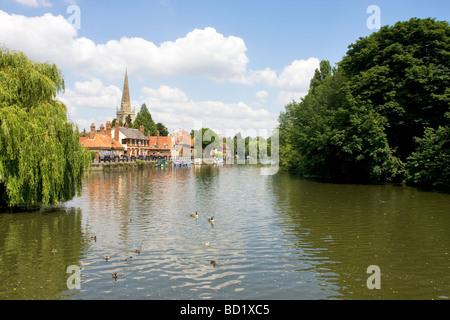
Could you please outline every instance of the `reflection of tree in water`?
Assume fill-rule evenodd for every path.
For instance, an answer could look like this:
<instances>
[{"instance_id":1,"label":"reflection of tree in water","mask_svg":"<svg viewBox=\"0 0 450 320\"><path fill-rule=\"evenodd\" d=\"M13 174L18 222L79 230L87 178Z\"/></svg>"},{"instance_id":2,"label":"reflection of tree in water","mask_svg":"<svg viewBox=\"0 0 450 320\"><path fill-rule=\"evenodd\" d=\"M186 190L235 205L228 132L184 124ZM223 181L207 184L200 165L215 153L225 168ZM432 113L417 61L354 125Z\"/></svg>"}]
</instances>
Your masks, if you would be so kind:
<instances>
[{"instance_id":1,"label":"reflection of tree in water","mask_svg":"<svg viewBox=\"0 0 450 320\"><path fill-rule=\"evenodd\" d=\"M448 265L450 257L445 258L445 252L449 252L450 236L443 226L449 225L450 221L443 209L448 200L448 195L433 193L424 193L412 188L392 185L359 185L323 183L300 179L293 174L279 173L274 180L273 189L278 198L278 213L282 222L282 229L296 252L299 261L308 260L316 272L338 288L337 297L356 299L365 298L403 299L422 293L431 298L436 298L442 293L449 289L449 276L438 266ZM369 265L378 265L381 269L381 290L369 290L366 285L366 281L369 276L366 271Z\"/></svg>"},{"instance_id":2,"label":"reflection of tree in water","mask_svg":"<svg viewBox=\"0 0 450 320\"><path fill-rule=\"evenodd\" d=\"M66 272L68 265L79 265L79 257L81 253L87 246L87 241L82 233L81 224L81 210L72 208L67 209L57 209L50 211L22 213L0 216L0 263L0 271L2 280L0 284L0 299L60 299L59 294L67 289L66 281L69 276ZM53 248L57 252L52 254Z\"/></svg>"}]
</instances>

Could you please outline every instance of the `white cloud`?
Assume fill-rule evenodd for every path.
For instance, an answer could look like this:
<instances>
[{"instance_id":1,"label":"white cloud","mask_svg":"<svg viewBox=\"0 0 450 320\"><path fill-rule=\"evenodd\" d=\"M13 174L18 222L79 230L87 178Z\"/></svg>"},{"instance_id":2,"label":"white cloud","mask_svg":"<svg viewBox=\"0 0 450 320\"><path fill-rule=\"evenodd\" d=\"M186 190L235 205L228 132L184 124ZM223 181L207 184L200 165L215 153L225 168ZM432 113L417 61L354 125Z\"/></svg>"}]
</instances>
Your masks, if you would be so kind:
<instances>
[{"instance_id":1,"label":"white cloud","mask_svg":"<svg viewBox=\"0 0 450 320\"><path fill-rule=\"evenodd\" d=\"M312 57L306 60L294 60L290 65L286 66L280 74L270 68L266 68L262 70L250 71L248 75L234 79L235 82L246 84L257 84L272 87L278 87L284 89L284 90L307 91L309 87L310 81L314 74L315 69L320 67L320 61L316 58Z\"/></svg>"},{"instance_id":2,"label":"white cloud","mask_svg":"<svg viewBox=\"0 0 450 320\"><path fill-rule=\"evenodd\" d=\"M267 98L269 95L269 93L265 90L259 90L261 91L257 91L255 95L255 100L250 103L252 106L257 107L258 107L266 103Z\"/></svg>"},{"instance_id":3,"label":"white cloud","mask_svg":"<svg viewBox=\"0 0 450 320\"><path fill-rule=\"evenodd\" d=\"M11 50L17 50L24 51L30 59L42 61L51 61L55 63L65 65L74 60L74 56L80 54L80 52L76 52L72 49L74 42L73 37L77 35L74 27L70 24L61 16L56 17L49 13L39 17L26 17L21 15L9 14L0 10L0 19L2 26L0 29L0 43Z\"/></svg>"},{"instance_id":4,"label":"white cloud","mask_svg":"<svg viewBox=\"0 0 450 320\"><path fill-rule=\"evenodd\" d=\"M226 36L209 27L202 29L196 29L173 41L167 41L158 45L140 37L126 38L99 43L85 37L78 37L77 29L62 16L55 16L49 13L36 17L27 17L20 15L10 14L0 10L0 44L11 50L21 50L32 60L53 62L65 72L71 72L87 76L89 80L76 82L72 88L68 88L60 98L67 106L70 116L79 118L80 126L92 120L104 122L115 115L115 107L120 104L121 88L104 84L105 79L122 79L125 68L136 77L169 77L184 76L208 78L217 81L238 83L279 89L276 102L282 106L303 96L307 91L315 69L319 67L319 60L315 58L294 61L281 70L274 70L268 67L257 70L248 70L247 48L243 39L235 36ZM132 105L138 110L141 103L146 102L156 121L165 123L169 128L192 128L194 121L201 120L205 126L220 128L274 128L277 124L277 115L258 107L267 101L268 93L265 89L257 91L254 101L247 104L243 102L227 103L212 100L204 101L193 101L181 89L161 86L157 89L145 87L141 90L146 98ZM46 5L47 0L19 0L30 4ZM93 113L102 109L107 119L95 118Z\"/></svg>"},{"instance_id":5,"label":"white cloud","mask_svg":"<svg viewBox=\"0 0 450 320\"><path fill-rule=\"evenodd\" d=\"M253 108L243 102L231 103L226 103L219 101L194 101L188 97L184 92L177 88L170 88L166 86L162 86L156 89L145 87L141 89L145 96L145 101L155 121L162 122L170 128L175 129L182 128L193 129L195 121L201 121L204 127L208 127L222 130L224 133L226 129L253 129L257 130L261 128L268 129L276 127L277 123L277 116L262 108Z\"/></svg>"},{"instance_id":6,"label":"white cloud","mask_svg":"<svg viewBox=\"0 0 450 320\"><path fill-rule=\"evenodd\" d=\"M151 42L139 37L129 38L124 37L119 40L111 40L104 44L97 44L93 41L84 37L77 37L77 30L62 16L55 16L49 13L39 17L27 17L19 15L9 14L0 10L0 20L2 24L0 31L0 42L10 49L23 51L32 59L55 62L61 69L83 70L111 77L121 77L125 68L136 74L143 74L155 77L179 75L200 76L222 81L245 73L248 59L245 53L247 49L244 42L241 38L231 36L227 37L219 33L213 28L196 29L190 32L186 36L173 41L164 42L158 46Z\"/></svg>"},{"instance_id":7,"label":"white cloud","mask_svg":"<svg viewBox=\"0 0 450 320\"><path fill-rule=\"evenodd\" d=\"M85 129L87 133L88 131L89 133L91 124L94 123L97 129L98 127L99 129L100 124L104 124L106 123L103 119L96 117L98 118L90 117L92 118L84 119L79 119L75 120L71 119L72 122L76 125L78 126L78 130L81 132Z\"/></svg>"},{"instance_id":8,"label":"white cloud","mask_svg":"<svg viewBox=\"0 0 450 320\"><path fill-rule=\"evenodd\" d=\"M26 6L33 7L37 7L44 6L48 7L53 5L51 3L45 0L15 0L15 2L19 3Z\"/></svg>"},{"instance_id":9,"label":"white cloud","mask_svg":"<svg viewBox=\"0 0 450 320\"><path fill-rule=\"evenodd\" d=\"M163 42L159 46L142 38L135 37L131 38L124 37L119 40L111 40L103 44L98 44L86 37L77 37L77 30L62 16L55 16L49 13L39 17L28 17L6 13L0 10L0 20L2 24L0 31L0 42L10 49L23 51L33 60L54 62L61 68L92 75L114 78L122 78L125 67L134 75L143 75L153 77L186 75L196 77L204 77L219 81L227 81L251 85L261 85L280 88L287 91L307 91L311 79L320 62L316 57L305 60L295 60L278 73L269 67L259 70L247 70L248 58L246 54L247 49L243 39L235 36L225 36L210 27L194 30L174 41ZM34 0L20 0L32 3Z\"/></svg>"},{"instance_id":10,"label":"white cloud","mask_svg":"<svg viewBox=\"0 0 450 320\"><path fill-rule=\"evenodd\" d=\"M278 84L278 77L275 71L267 67L268 68L266 68L262 70L250 71L246 81L248 81L248 84L261 84L267 86L277 86Z\"/></svg>"},{"instance_id":11,"label":"white cloud","mask_svg":"<svg viewBox=\"0 0 450 320\"><path fill-rule=\"evenodd\" d=\"M82 82L75 82L73 89L67 88L64 93L57 98L66 105L69 113L72 116L81 116L80 111L92 109L110 109L110 112L104 112L108 114L114 114L116 106L120 105L122 93L121 89L113 85L107 86L103 85L102 81L96 78L91 80Z\"/></svg>"},{"instance_id":12,"label":"white cloud","mask_svg":"<svg viewBox=\"0 0 450 320\"><path fill-rule=\"evenodd\" d=\"M283 90L278 93L276 103L280 106L284 106L290 103L294 100L298 102L303 97L307 94L307 91L283 91Z\"/></svg>"},{"instance_id":13,"label":"white cloud","mask_svg":"<svg viewBox=\"0 0 450 320\"><path fill-rule=\"evenodd\" d=\"M309 87L311 78L313 77L315 69L320 67L320 61L316 58L310 58L307 60L296 60L292 62L289 66L285 67L283 71L280 75L278 79L278 86L284 89L294 90L298 90L307 91Z\"/></svg>"},{"instance_id":14,"label":"white cloud","mask_svg":"<svg viewBox=\"0 0 450 320\"><path fill-rule=\"evenodd\" d=\"M259 102L264 103L269 94L267 91L263 90L259 91L255 94L256 101L257 100Z\"/></svg>"},{"instance_id":15,"label":"white cloud","mask_svg":"<svg viewBox=\"0 0 450 320\"><path fill-rule=\"evenodd\" d=\"M248 59L245 53L247 49L243 40L233 36L225 37L213 28L208 27L202 30L196 29L186 35L186 37L177 39L175 42L163 42L158 49L158 57L161 61L163 65L169 66L170 69L160 70L159 72L181 74L197 75L206 76L218 80L225 80L236 75L245 74Z\"/></svg>"},{"instance_id":16,"label":"white cloud","mask_svg":"<svg viewBox=\"0 0 450 320\"><path fill-rule=\"evenodd\" d=\"M208 127L224 131L228 129L241 129L245 130L252 129L270 129L277 126L277 115L271 113L265 109L250 106L243 102L227 103L212 100L202 101L195 101L191 99L180 89L162 85L157 89L146 87L141 88L144 97L139 101L132 101L132 105L138 113L141 103L146 103L154 121L163 123L171 130L180 128L193 129L195 121L201 121L204 127ZM64 94L58 97L67 106L70 118L79 126L80 130L88 130L91 123L98 125L112 119L116 111L115 107L120 104L121 96L121 91L117 86L105 86L101 80L95 78L88 81L76 82L73 88L67 88ZM260 98L265 95L262 91L259 94Z\"/></svg>"},{"instance_id":17,"label":"white cloud","mask_svg":"<svg viewBox=\"0 0 450 320\"><path fill-rule=\"evenodd\" d=\"M168 103L178 102L179 103L185 103L190 101L184 92L177 88L171 88L162 84L158 90L146 87L142 88L142 92L147 96L148 100L151 104L155 102L157 103L162 101Z\"/></svg>"}]
</instances>

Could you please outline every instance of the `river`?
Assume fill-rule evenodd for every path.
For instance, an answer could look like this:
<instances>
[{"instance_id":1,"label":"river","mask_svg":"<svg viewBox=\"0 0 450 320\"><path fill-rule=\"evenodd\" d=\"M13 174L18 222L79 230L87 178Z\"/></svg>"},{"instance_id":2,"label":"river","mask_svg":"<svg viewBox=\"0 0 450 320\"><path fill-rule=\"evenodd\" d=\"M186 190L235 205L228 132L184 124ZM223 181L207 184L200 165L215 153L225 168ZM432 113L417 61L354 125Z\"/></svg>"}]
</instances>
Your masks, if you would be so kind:
<instances>
[{"instance_id":1,"label":"river","mask_svg":"<svg viewBox=\"0 0 450 320\"><path fill-rule=\"evenodd\" d=\"M338 184L317 182L303 179L291 173L280 172L272 176L261 175L259 166L243 165L204 165L178 168L146 168L117 171L93 172L84 183L82 195L55 208L32 212L0 214L0 299L289 299L450 299L450 194L421 191L415 188L389 184L373 185ZM367 280L372 277L379 287L370 289ZM368 273L367 267L377 265L379 272ZM198 219L188 215L197 211ZM214 223L207 221L213 215Z\"/></svg>"}]
</instances>

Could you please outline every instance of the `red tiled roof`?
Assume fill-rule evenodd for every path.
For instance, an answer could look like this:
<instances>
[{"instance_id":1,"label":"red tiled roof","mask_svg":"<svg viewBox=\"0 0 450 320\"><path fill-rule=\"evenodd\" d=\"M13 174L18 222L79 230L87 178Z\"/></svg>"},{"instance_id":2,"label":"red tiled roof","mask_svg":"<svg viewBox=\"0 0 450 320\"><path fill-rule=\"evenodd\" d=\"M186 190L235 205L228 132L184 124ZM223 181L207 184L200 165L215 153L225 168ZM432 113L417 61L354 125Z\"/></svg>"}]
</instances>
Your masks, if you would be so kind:
<instances>
[{"instance_id":1,"label":"red tiled roof","mask_svg":"<svg viewBox=\"0 0 450 320\"><path fill-rule=\"evenodd\" d=\"M157 150L155 149L162 150L171 150L172 142L172 138L170 137L163 136L159 136L159 140L157 136L150 136L149 145L150 150ZM166 147L164 147L164 144L166 144ZM157 145L155 148L155 144L157 144ZM158 140L158 144L157 142Z\"/></svg>"},{"instance_id":2,"label":"red tiled roof","mask_svg":"<svg viewBox=\"0 0 450 320\"><path fill-rule=\"evenodd\" d=\"M120 149L124 150L124 146L110 137L98 132L95 135L94 139L90 139L90 137L89 136L85 137L80 137L79 140L80 144L85 147L91 149L111 149L112 146L115 150Z\"/></svg>"}]
</instances>

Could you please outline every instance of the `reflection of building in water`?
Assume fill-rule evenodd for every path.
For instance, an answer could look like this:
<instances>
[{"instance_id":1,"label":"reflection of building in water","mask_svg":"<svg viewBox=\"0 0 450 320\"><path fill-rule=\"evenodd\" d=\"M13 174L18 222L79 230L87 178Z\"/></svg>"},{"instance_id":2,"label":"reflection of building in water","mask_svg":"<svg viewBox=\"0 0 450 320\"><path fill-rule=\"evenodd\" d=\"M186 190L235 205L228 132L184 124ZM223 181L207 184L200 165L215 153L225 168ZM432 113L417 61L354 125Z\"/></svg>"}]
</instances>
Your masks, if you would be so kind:
<instances>
[{"instance_id":1,"label":"reflection of building in water","mask_svg":"<svg viewBox=\"0 0 450 320\"><path fill-rule=\"evenodd\" d=\"M130 226L128 221L131 216L131 201L132 196L136 191L135 183L131 182L130 173L128 170L123 172L107 171L93 171L87 180L87 184L83 196L86 200L87 207L84 212L88 215L85 227L88 228L88 234L97 236L98 240L109 245L114 246L118 244L129 236L130 232L129 230ZM90 224L89 221L97 220L97 224Z\"/></svg>"}]
</instances>

